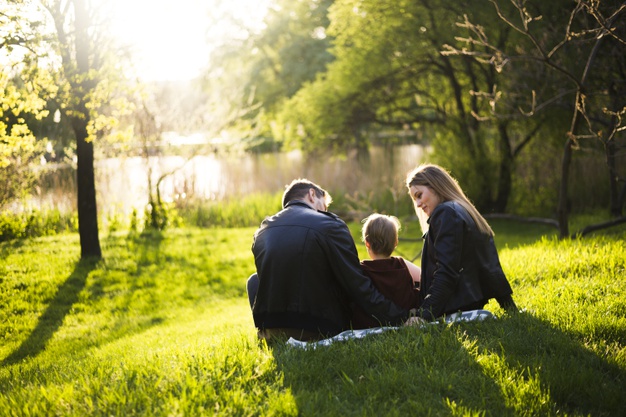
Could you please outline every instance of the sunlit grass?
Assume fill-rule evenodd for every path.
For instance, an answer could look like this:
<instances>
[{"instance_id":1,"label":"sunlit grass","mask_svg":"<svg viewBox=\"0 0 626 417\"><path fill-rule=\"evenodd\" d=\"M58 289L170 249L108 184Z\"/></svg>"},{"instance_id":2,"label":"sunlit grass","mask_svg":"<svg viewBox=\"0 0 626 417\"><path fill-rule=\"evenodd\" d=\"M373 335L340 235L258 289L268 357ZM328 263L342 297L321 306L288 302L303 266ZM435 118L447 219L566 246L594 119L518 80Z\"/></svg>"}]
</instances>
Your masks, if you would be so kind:
<instances>
[{"instance_id":1,"label":"sunlit grass","mask_svg":"<svg viewBox=\"0 0 626 417\"><path fill-rule=\"evenodd\" d=\"M550 230L521 228L505 221L494 224L502 262L523 313L506 317L494 302L487 307L500 317L488 322L409 328L314 350L299 350L280 344L270 348L257 341L245 293L245 280L254 269L250 245L255 228L211 229L184 228L140 235L113 234L102 240L104 260L79 262L80 250L76 234L0 243L0 416L216 415L392 415L512 416L525 415L625 415L626 369L626 247L623 233L572 241L556 241ZM402 241L398 249L404 254L419 253L419 242ZM417 236L416 225L408 224L409 237ZM357 240L360 224L350 224ZM363 244L357 243L361 256L365 256Z\"/></svg>"}]
</instances>

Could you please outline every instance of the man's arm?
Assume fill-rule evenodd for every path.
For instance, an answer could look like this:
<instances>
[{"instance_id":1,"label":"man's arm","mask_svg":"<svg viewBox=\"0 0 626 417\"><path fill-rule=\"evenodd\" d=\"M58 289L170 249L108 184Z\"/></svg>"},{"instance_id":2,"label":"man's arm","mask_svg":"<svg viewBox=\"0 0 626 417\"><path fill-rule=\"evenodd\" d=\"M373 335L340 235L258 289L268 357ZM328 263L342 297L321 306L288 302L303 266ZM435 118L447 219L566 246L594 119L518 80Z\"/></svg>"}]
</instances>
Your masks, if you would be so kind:
<instances>
[{"instance_id":1,"label":"man's arm","mask_svg":"<svg viewBox=\"0 0 626 417\"><path fill-rule=\"evenodd\" d=\"M362 272L354 240L346 224L342 220L337 220L337 225L326 232L326 247L327 255L336 278L352 300L382 323L399 324L408 318L409 312L399 307L394 303L383 296L376 288L369 277Z\"/></svg>"}]
</instances>

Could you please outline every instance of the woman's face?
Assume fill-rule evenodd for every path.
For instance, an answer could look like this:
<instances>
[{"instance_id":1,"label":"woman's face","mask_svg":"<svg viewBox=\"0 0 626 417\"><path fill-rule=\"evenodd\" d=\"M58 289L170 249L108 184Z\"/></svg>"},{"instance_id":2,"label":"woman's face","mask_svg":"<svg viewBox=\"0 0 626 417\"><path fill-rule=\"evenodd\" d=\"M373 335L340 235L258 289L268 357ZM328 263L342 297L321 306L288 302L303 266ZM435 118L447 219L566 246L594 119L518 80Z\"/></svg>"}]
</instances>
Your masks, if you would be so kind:
<instances>
[{"instance_id":1,"label":"woman's face","mask_svg":"<svg viewBox=\"0 0 626 417\"><path fill-rule=\"evenodd\" d=\"M410 187L410 193L412 198L414 202L415 207L420 209L429 217L434 209L441 203L441 199L430 187L421 185L415 185Z\"/></svg>"}]
</instances>

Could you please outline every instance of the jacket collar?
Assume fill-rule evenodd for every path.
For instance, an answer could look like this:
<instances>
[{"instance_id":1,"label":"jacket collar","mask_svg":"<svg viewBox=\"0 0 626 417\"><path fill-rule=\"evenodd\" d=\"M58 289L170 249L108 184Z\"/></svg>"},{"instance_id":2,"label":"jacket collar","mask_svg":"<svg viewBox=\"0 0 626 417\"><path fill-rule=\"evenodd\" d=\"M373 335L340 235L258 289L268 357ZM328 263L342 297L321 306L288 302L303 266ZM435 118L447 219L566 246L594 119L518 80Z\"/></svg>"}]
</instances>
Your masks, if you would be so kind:
<instances>
[{"instance_id":1,"label":"jacket collar","mask_svg":"<svg viewBox=\"0 0 626 417\"><path fill-rule=\"evenodd\" d=\"M315 209L312 207L304 201L302 200L292 200L286 204L284 208L287 208L293 206L302 206L311 209Z\"/></svg>"}]
</instances>

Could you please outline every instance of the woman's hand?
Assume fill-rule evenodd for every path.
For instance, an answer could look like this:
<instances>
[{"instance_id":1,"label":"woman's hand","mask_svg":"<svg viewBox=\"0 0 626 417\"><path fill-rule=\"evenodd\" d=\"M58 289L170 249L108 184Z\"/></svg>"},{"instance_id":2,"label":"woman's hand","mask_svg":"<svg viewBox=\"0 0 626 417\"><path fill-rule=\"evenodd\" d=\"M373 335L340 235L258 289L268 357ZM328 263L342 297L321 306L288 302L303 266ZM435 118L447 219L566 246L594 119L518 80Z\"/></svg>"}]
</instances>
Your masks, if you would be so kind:
<instances>
[{"instance_id":1,"label":"woman's hand","mask_svg":"<svg viewBox=\"0 0 626 417\"><path fill-rule=\"evenodd\" d=\"M420 326L427 323L429 322L421 317L417 316L418 310L416 309L411 309L410 312L410 316L404 323L405 326Z\"/></svg>"}]
</instances>

